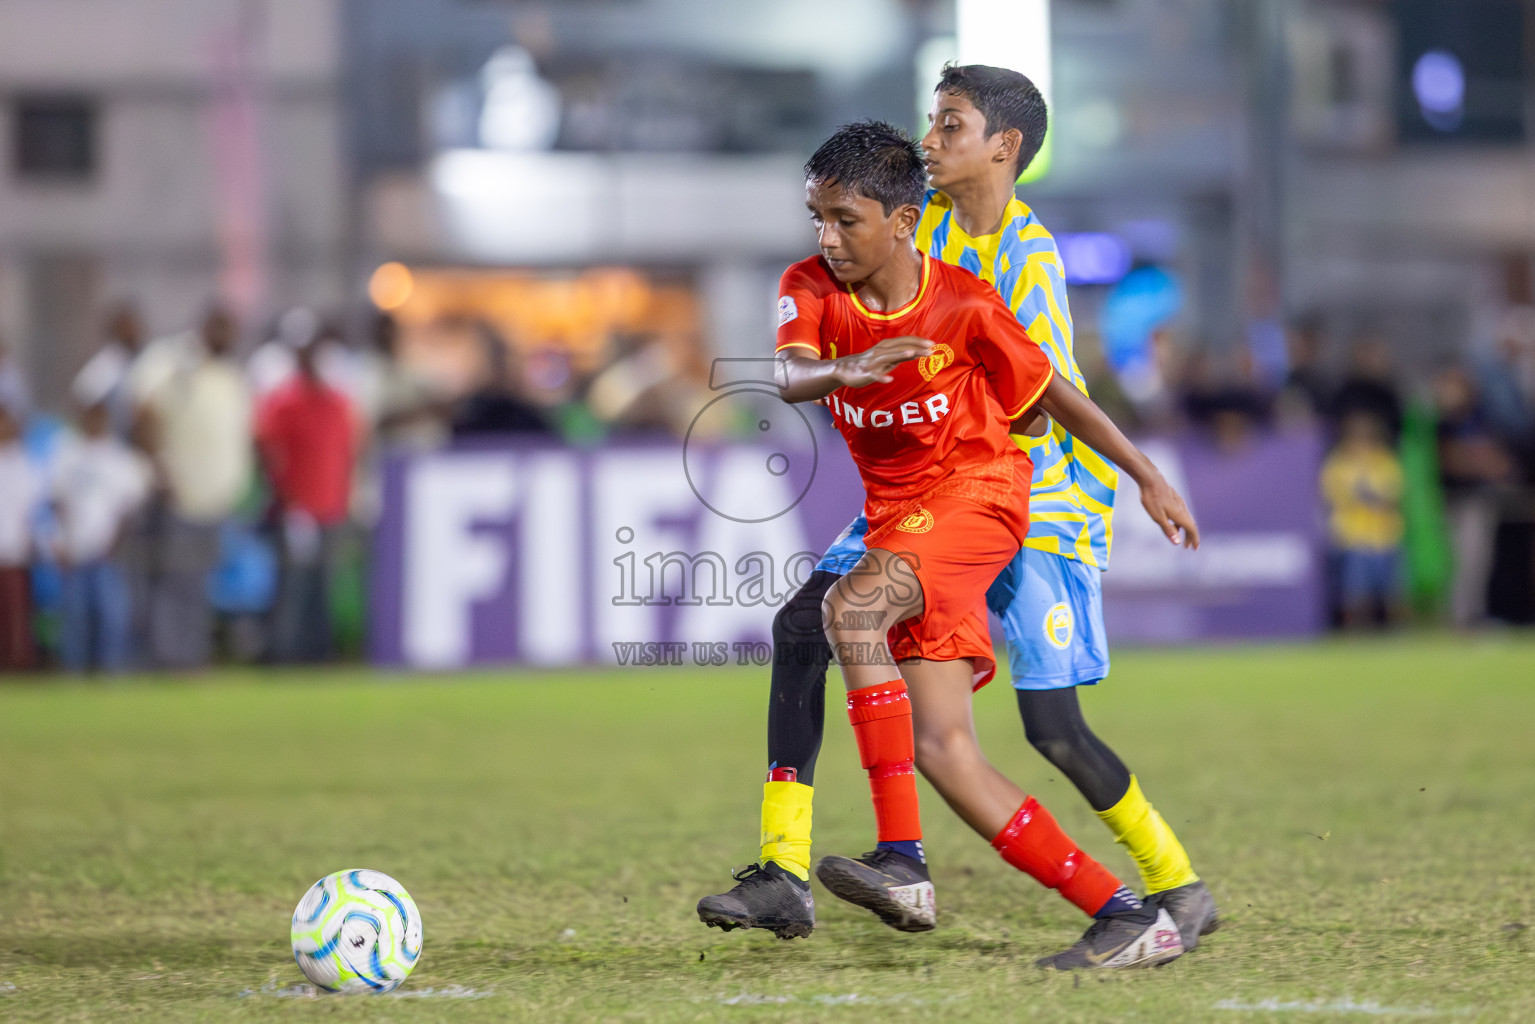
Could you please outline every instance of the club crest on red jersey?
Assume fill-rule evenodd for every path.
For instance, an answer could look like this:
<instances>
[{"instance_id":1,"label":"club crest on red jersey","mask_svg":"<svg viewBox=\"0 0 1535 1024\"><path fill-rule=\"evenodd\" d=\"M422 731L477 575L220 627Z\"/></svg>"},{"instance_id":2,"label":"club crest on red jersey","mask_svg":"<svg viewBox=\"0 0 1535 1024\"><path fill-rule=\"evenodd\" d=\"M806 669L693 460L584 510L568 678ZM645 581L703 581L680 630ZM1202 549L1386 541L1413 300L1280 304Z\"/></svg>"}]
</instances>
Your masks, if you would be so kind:
<instances>
[{"instance_id":1,"label":"club crest on red jersey","mask_svg":"<svg viewBox=\"0 0 1535 1024\"><path fill-rule=\"evenodd\" d=\"M923 507L919 507L916 511L903 518L896 526L897 531L915 534L922 534L930 531L935 524L935 517L930 511Z\"/></svg>"},{"instance_id":2,"label":"club crest on red jersey","mask_svg":"<svg viewBox=\"0 0 1535 1024\"><path fill-rule=\"evenodd\" d=\"M929 355L921 358L917 362L919 371L925 380L930 381L940 372L955 362L955 353L951 347L943 343L937 343Z\"/></svg>"}]
</instances>

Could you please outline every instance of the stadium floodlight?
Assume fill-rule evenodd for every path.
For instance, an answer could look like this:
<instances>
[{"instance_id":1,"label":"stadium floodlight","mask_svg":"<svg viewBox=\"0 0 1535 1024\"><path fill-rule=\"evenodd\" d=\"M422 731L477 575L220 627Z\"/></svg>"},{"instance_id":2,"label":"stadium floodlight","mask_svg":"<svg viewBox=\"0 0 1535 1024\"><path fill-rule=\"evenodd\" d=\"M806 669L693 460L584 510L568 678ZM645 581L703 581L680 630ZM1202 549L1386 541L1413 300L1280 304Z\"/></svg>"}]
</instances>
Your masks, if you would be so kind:
<instances>
[{"instance_id":1,"label":"stadium floodlight","mask_svg":"<svg viewBox=\"0 0 1535 1024\"><path fill-rule=\"evenodd\" d=\"M958 0L956 7L956 38L957 60L963 64L981 64L1009 68L1027 75L1040 90L1050 108L1053 123L1055 113L1052 88L1052 51L1049 0ZM1018 181L1023 182L1038 180L1048 173L1051 161L1053 124L1037 156Z\"/></svg>"}]
</instances>

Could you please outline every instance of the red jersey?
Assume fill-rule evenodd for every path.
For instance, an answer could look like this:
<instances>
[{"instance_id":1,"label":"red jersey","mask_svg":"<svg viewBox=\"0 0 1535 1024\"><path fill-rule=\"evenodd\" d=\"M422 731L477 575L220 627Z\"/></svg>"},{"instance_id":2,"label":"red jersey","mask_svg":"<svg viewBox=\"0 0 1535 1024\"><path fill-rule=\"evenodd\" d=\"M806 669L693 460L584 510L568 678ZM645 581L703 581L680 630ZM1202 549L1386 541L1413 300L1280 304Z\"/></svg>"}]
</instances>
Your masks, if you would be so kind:
<instances>
[{"instance_id":1,"label":"red jersey","mask_svg":"<svg viewBox=\"0 0 1535 1024\"><path fill-rule=\"evenodd\" d=\"M345 520L351 497L352 471L358 440L351 404L344 395L324 383L312 382L295 373L290 380L267 395L258 408L256 416L256 439L270 475L274 492L284 505L304 511L324 526Z\"/></svg>"},{"instance_id":2,"label":"red jersey","mask_svg":"<svg viewBox=\"0 0 1535 1024\"><path fill-rule=\"evenodd\" d=\"M893 507L930 493L953 476L982 475L999 460L1024 456L1009 438L1008 425L1037 402L1054 375L1051 364L994 289L969 272L923 255L920 287L914 300L887 314L868 310L851 289L837 281L819 255L792 265L781 277L777 352L805 350L803 354L829 359L865 351L886 338L915 335L935 342L930 356L898 365L890 372L891 382L836 390L825 399L858 467L866 489L871 527L880 507Z\"/></svg>"}]
</instances>

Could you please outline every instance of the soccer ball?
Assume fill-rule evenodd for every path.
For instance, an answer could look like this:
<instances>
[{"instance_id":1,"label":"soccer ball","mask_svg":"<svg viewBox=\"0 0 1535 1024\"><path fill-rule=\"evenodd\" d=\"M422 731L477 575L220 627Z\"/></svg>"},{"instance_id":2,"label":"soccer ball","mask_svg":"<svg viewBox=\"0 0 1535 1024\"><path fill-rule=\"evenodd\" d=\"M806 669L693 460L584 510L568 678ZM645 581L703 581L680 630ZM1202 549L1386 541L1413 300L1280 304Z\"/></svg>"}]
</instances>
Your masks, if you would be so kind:
<instances>
[{"instance_id":1,"label":"soccer ball","mask_svg":"<svg viewBox=\"0 0 1535 1024\"><path fill-rule=\"evenodd\" d=\"M306 893L292 916L291 942L295 960L306 977L319 988L332 992L389 992L401 984L416 964L422 949L422 920L411 897L396 880L378 871L354 869L334 873L316 882Z\"/></svg>"}]
</instances>

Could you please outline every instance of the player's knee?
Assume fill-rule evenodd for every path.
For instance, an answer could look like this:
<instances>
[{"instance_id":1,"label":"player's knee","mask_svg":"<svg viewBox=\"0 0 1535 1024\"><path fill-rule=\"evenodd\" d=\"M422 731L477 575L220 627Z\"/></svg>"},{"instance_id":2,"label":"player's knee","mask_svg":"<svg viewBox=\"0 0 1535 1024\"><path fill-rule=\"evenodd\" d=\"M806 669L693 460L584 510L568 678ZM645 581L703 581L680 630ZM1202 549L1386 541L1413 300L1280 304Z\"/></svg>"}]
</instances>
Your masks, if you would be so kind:
<instances>
[{"instance_id":1,"label":"player's knee","mask_svg":"<svg viewBox=\"0 0 1535 1024\"><path fill-rule=\"evenodd\" d=\"M1040 735L1031 731L1026 733L1028 740L1037 752L1058 769L1065 771L1067 766L1075 762L1077 754L1076 745L1069 737L1057 734L1048 734Z\"/></svg>"},{"instance_id":2,"label":"player's knee","mask_svg":"<svg viewBox=\"0 0 1535 1024\"><path fill-rule=\"evenodd\" d=\"M940 774L947 763L944 744L939 740L931 737L917 736L914 742L916 768L925 776Z\"/></svg>"},{"instance_id":3,"label":"player's knee","mask_svg":"<svg viewBox=\"0 0 1535 1024\"><path fill-rule=\"evenodd\" d=\"M786 602L774 617L772 624L772 636L776 645L808 641L821 641L823 634L820 594L811 600L804 600L802 591Z\"/></svg>"},{"instance_id":4,"label":"player's knee","mask_svg":"<svg viewBox=\"0 0 1535 1024\"><path fill-rule=\"evenodd\" d=\"M823 633L822 604L828 592L839 578L835 573L817 569L804 584L789 599L774 617L773 627L775 642L780 638L819 639Z\"/></svg>"},{"instance_id":5,"label":"player's knee","mask_svg":"<svg viewBox=\"0 0 1535 1024\"><path fill-rule=\"evenodd\" d=\"M843 605L839 588L833 587L825 596L820 605L821 630L829 638L834 633Z\"/></svg>"},{"instance_id":6,"label":"player's knee","mask_svg":"<svg viewBox=\"0 0 1535 1024\"><path fill-rule=\"evenodd\" d=\"M803 623L786 616L782 610L775 618L772 631L775 665L772 684L776 695L782 690L790 690L798 694L801 688L824 684L826 668L831 659L831 649L820 627L819 612L816 608L809 630L803 628Z\"/></svg>"},{"instance_id":7,"label":"player's knee","mask_svg":"<svg viewBox=\"0 0 1535 1024\"><path fill-rule=\"evenodd\" d=\"M862 609L854 596L848 593L845 577L827 592L821 604L822 627L828 638L838 633L856 632L866 627L862 616L848 613Z\"/></svg>"},{"instance_id":8,"label":"player's knee","mask_svg":"<svg viewBox=\"0 0 1535 1024\"><path fill-rule=\"evenodd\" d=\"M1058 767L1075 756L1077 751L1088 741L1090 735L1079 713L1074 713L1074 702L1070 710L1062 705L1057 691L1036 692L1018 691L1025 735L1027 740L1039 754Z\"/></svg>"},{"instance_id":9,"label":"player's knee","mask_svg":"<svg viewBox=\"0 0 1535 1024\"><path fill-rule=\"evenodd\" d=\"M925 730L918 728L914 736L915 757L917 768L925 775L942 775L960 765L974 760L980 756L979 750L971 736L961 729L935 729Z\"/></svg>"}]
</instances>

